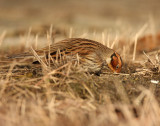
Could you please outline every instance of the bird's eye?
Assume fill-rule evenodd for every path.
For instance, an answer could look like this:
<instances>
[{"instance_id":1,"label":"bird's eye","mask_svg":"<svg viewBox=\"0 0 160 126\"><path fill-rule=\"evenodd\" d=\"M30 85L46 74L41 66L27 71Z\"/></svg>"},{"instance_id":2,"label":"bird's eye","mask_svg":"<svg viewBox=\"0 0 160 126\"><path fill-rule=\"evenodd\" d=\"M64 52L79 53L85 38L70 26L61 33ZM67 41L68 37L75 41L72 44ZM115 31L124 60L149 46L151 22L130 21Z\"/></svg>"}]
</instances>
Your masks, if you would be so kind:
<instances>
[{"instance_id":1,"label":"bird's eye","mask_svg":"<svg viewBox=\"0 0 160 126\"><path fill-rule=\"evenodd\" d=\"M119 67L119 63L116 67L117 70Z\"/></svg>"}]
</instances>

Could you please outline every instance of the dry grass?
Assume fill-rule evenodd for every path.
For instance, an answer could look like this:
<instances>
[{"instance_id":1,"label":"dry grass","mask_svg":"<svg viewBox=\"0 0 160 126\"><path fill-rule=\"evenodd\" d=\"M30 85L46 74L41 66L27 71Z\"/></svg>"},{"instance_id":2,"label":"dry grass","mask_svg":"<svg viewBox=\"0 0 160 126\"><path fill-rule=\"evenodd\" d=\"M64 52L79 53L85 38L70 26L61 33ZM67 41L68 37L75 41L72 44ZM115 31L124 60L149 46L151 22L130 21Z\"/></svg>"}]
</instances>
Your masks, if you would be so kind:
<instances>
[{"instance_id":1,"label":"dry grass","mask_svg":"<svg viewBox=\"0 0 160 126\"><path fill-rule=\"evenodd\" d=\"M120 41L121 36L117 34L116 35L108 34L105 36L105 32L94 34L84 33L80 36L86 37L93 36L90 38L100 41L109 46L117 50L122 55L122 59L125 59L122 73L118 74L114 74L107 72L98 77L85 72L76 65L72 64L69 62L61 64L56 64L55 68L50 68L50 61L42 61L33 48L32 51L37 60L41 62L41 65L37 66L31 65L27 59L23 59L18 61L12 61L3 57L7 52L5 49L1 51L0 60L0 116L0 125L7 126L36 126L34 125L41 126L49 125L60 126L85 126L83 125L90 126L139 126L143 125L148 126L160 126L160 109L159 105L160 101L160 89L159 83L152 83L151 80L160 81L160 63L159 52L140 54L136 54L136 46L138 41L138 37L146 26L145 24L135 35L135 44L133 53L129 48L132 44L127 41ZM47 37L44 37L48 45L54 40L57 40L56 33L53 34L52 25L50 29L47 33ZM19 50L16 52L21 52L29 45L29 41L32 36L32 30L30 29L27 35L26 43L23 43ZM35 34L33 41L34 41L33 46L36 50L40 38ZM5 38L6 32L1 34L0 43L2 45ZM70 28L69 36L76 37L74 29ZM14 48L8 51L9 54L13 53Z\"/></svg>"}]
</instances>

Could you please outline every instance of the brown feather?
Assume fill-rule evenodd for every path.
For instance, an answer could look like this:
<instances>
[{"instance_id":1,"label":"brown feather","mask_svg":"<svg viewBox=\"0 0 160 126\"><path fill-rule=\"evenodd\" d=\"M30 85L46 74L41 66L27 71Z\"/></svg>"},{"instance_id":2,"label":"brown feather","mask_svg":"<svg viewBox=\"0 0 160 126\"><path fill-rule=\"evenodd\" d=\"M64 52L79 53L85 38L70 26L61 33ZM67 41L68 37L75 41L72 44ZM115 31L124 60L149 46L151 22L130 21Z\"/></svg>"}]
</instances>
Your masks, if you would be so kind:
<instances>
[{"instance_id":1,"label":"brown feather","mask_svg":"<svg viewBox=\"0 0 160 126\"><path fill-rule=\"evenodd\" d=\"M111 49L98 42L92 40L80 38L69 38L50 45L50 50L49 47L46 47L39 50L35 50L36 53L40 56L48 58L48 54L49 52L51 56L54 60L55 59L57 58L57 50L63 55L68 56L74 56L78 54L78 55L80 58L80 62L84 68L85 68L90 72L96 72L100 71L103 66L104 65L108 65L110 69L114 71L115 72L120 72L120 70L122 66L122 62L118 53ZM33 54L30 52L26 53L24 53L12 56L11 57L11 58L26 57L32 56L33 58ZM119 63L119 67L117 71L116 67ZM114 55L114 56L111 55L115 54ZM109 62L108 60L109 58ZM59 59L59 56L58 58Z\"/></svg>"}]
</instances>

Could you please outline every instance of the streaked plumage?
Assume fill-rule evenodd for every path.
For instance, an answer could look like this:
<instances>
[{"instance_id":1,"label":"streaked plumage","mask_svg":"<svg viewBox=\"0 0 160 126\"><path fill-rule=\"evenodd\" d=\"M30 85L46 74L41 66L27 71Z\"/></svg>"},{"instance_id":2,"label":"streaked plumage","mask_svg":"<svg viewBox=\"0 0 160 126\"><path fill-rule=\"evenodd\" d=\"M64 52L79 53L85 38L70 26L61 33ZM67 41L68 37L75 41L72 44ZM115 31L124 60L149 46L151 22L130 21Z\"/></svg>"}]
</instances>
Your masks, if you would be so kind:
<instances>
[{"instance_id":1,"label":"streaked plumage","mask_svg":"<svg viewBox=\"0 0 160 126\"><path fill-rule=\"evenodd\" d=\"M109 48L105 46L98 42L92 40L79 38L68 38L70 39L66 39L53 44L50 47L50 51L48 46L39 50L36 50L36 53L40 56L44 57L44 53L46 58L48 55L49 51L51 56L54 59L56 59L57 50L58 50L63 54L65 53L66 56L74 56L78 54L80 64L86 69L87 69L87 71L95 73L100 73L100 72L103 67L103 66L107 66L114 72L121 72L122 62L120 55L112 49ZM26 52L28 53L24 53L12 56L10 57L12 58L27 57L32 56L34 55L30 52Z\"/></svg>"}]
</instances>

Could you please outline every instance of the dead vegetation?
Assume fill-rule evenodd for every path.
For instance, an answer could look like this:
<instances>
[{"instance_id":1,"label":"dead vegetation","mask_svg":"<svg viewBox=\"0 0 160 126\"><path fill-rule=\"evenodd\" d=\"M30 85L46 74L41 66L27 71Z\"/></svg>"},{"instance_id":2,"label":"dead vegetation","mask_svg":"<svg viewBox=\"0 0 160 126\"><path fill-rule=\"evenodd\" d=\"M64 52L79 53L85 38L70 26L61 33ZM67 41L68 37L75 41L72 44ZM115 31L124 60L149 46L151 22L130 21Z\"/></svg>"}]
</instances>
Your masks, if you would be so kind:
<instances>
[{"instance_id":1,"label":"dead vegetation","mask_svg":"<svg viewBox=\"0 0 160 126\"><path fill-rule=\"evenodd\" d=\"M159 50L146 52L142 53L136 51L138 46L145 36L140 39L138 39L143 30L143 26L136 34L134 39L134 50L128 50L133 46L123 39L123 44L121 44L122 41L118 35L115 37L107 36L111 40L107 40L103 32L101 37L94 35L93 38L100 40L110 47L111 47L118 51L122 55L123 65L122 72L118 74L109 73L104 70L104 73L99 76L93 75L85 72L80 68L69 62L66 62L55 67L51 69L48 62L41 61L34 51L34 49L32 49L34 56L42 63L39 65L30 64L30 60L22 59L17 61L5 58L6 56L13 53L14 48L10 50L5 49L1 50L0 60L0 125L7 126L11 125L19 126L23 125L38 126L51 125L64 126L70 126L74 125L79 126L103 126L107 125L114 126L130 126L134 125L139 126L143 125L148 126L152 125L156 126L160 126L160 106L159 108L160 98L160 54ZM62 32L51 34L54 30L53 26L44 35L48 44L58 39L57 34ZM27 50L26 44L23 43L16 52L18 53ZM36 34L32 48L37 48L39 40ZM5 38L5 33L2 33L0 40L1 46ZM27 32L27 41L32 35L32 31ZM71 28L69 36L74 36ZM147 42L146 46L150 46ZM87 37L87 34L82 36Z\"/></svg>"},{"instance_id":2,"label":"dead vegetation","mask_svg":"<svg viewBox=\"0 0 160 126\"><path fill-rule=\"evenodd\" d=\"M88 0L84 1L66 0L0 0L0 126L160 126L160 30L159 24L160 17L159 0L107 0ZM114 49L122 56L123 66L121 73L117 74L110 73L104 69L102 74L98 76L88 73L77 67L77 64L73 64L69 62L64 62L60 63L54 62L54 67L50 66L50 61L40 59L34 51L34 50L69 37L75 37L92 39L101 42L109 47ZM31 64L33 60L24 58L20 59L8 59L8 56L25 52L31 50L33 54L41 63L40 65L35 64Z\"/></svg>"}]
</instances>

